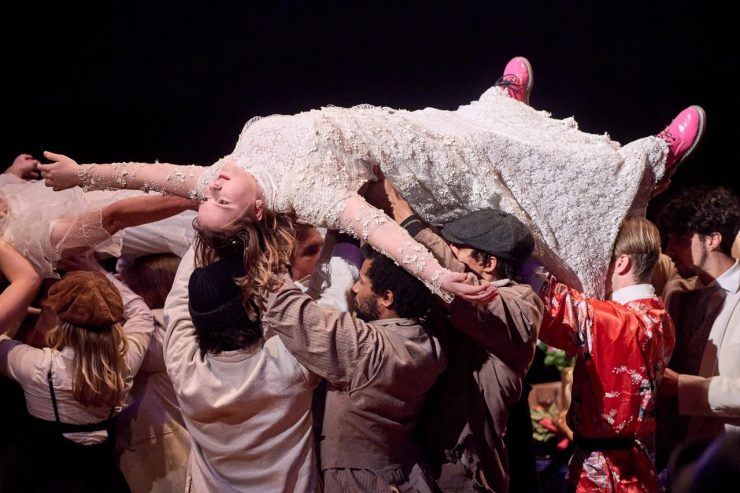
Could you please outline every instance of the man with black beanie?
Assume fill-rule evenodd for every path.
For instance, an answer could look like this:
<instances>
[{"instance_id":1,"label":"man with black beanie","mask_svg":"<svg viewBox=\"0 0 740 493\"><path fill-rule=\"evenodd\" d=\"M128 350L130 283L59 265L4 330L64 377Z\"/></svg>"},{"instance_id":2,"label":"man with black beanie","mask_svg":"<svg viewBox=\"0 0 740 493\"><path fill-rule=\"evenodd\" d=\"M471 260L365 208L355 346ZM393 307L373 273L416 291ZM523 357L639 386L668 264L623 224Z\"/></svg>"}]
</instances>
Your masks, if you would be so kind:
<instances>
[{"instance_id":1,"label":"man with black beanie","mask_svg":"<svg viewBox=\"0 0 740 493\"><path fill-rule=\"evenodd\" d=\"M317 491L318 483L312 433L311 403L313 391L320 379L295 360L278 337L263 334L261 321L249 320L241 288L233 281L244 274L241 265L222 260L194 270L192 248L183 258L165 307L168 325L164 346L167 369L177 394L185 424L193 437L187 483L189 491Z\"/></svg>"}]
</instances>

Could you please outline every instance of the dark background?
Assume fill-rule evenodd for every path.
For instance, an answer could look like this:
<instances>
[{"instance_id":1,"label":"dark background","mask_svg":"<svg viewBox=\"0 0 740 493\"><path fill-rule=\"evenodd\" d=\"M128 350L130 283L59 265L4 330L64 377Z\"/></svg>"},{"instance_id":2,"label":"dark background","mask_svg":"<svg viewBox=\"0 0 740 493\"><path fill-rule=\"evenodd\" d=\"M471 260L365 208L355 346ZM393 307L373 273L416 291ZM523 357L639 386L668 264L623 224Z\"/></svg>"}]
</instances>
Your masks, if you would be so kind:
<instances>
[{"instance_id":1,"label":"dark background","mask_svg":"<svg viewBox=\"0 0 740 493\"><path fill-rule=\"evenodd\" d=\"M526 55L533 64L536 81L531 104L560 118L575 116L584 131L609 134L622 143L661 131L681 109L691 104L701 104L708 113L708 129L701 147L676 173L671 190L656 200L649 214L679 186L698 183L721 184L740 192L734 146L740 142L734 119L740 114L738 93L738 37L732 16L708 2L440 1L269 1L151 2L116 1L78 4L25 2L2 15L3 84L2 103L5 128L0 159L9 164L17 153L28 152L38 156L46 149L67 154L81 162L142 161L209 164L232 150L243 125L251 116L296 112L330 104L345 106L362 103L416 109L428 106L453 109L476 98L499 77L506 62L515 55Z\"/></svg>"}]
</instances>

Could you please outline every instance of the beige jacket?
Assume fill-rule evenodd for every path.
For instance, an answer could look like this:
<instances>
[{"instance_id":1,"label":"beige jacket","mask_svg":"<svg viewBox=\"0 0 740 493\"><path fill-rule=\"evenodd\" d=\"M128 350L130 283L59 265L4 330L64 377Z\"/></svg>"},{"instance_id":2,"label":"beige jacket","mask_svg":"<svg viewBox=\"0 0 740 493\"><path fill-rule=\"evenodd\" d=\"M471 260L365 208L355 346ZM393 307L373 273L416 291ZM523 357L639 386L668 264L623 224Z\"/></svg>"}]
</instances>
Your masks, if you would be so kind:
<instances>
[{"instance_id":1,"label":"beige jacket","mask_svg":"<svg viewBox=\"0 0 740 493\"><path fill-rule=\"evenodd\" d=\"M397 473L409 470L418 459L419 449L413 436L426 394L446 365L446 359L436 334L415 320L402 318L378 320L367 323L347 313L323 308L289 282L285 282L282 288L270 297L263 321L269 329L279 334L285 345L303 366L328 380L330 387L327 398L320 451L322 470L341 468L364 469L390 472L389 478L403 479Z\"/></svg>"}]
</instances>

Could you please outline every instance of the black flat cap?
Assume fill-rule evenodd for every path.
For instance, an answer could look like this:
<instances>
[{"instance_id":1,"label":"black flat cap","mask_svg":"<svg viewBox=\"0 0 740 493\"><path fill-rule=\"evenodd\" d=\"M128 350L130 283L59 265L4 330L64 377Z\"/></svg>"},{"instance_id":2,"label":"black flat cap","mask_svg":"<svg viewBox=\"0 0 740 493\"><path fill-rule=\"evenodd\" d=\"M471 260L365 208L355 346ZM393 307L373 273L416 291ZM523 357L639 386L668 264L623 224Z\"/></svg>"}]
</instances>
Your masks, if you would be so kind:
<instances>
[{"instance_id":1,"label":"black flat cap","mask_svg":"<svg viewBox=\"0 0 740 493\"><path fill-rule=\"evenodd\" d=\"M516 262L523 262L532 254L534 247L534 240L526 226L513 215L497 209L482 209L467 214L444 225L441 231L443 237L449 242L459 245L468 246L506 260Z\"/></svg>"}]
</instances>

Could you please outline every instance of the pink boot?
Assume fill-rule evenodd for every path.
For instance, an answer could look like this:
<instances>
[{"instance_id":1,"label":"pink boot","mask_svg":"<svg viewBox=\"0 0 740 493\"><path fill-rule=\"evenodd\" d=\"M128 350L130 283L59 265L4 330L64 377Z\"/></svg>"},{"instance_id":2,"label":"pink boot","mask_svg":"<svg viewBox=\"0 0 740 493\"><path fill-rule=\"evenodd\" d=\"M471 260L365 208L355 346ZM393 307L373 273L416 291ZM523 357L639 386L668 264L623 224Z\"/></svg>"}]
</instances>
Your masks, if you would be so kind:
<instances>
[{"instance_id":1,"label":"pink boot","mask_svg":"<svg viewBox=\"0 0 740 493\"><path fill-rule=\"evenodd\" d=\"M509 96L528 105L529 100L534 81L532 67L528 60L523 57L519 56L510 60L506 66L502 77L497 81L495 85L505 88Z\"/></svg>"},{"instance_id":2,"label":"pink boot","mask_svg":"<svg viewBox=\"0 0 740 493\"><path fill-rule=\"evenodd\" d=\"M672 175L678 165L687 158L700 142L705 129L705 122L706 118L704 110L700 106L694 105L685 109L675 117L669 126L656 136L667 142L669 149L669 153L665 165L665 177Z\"/></svg>"}]
</instances>

